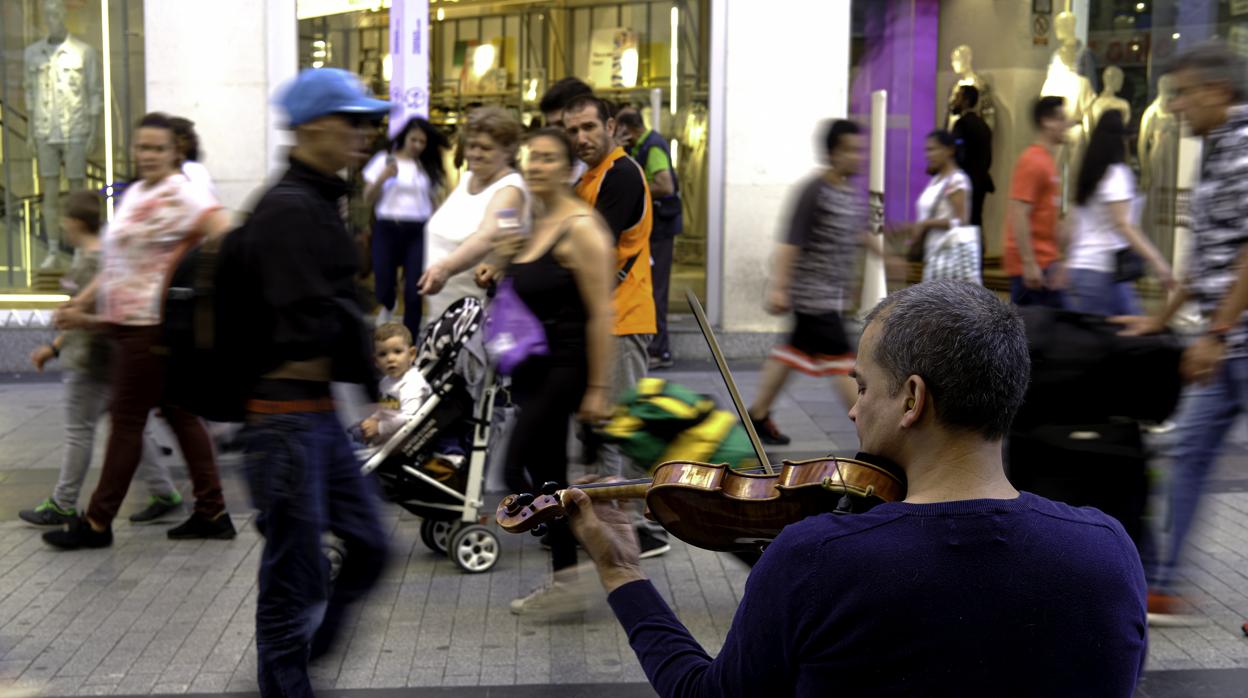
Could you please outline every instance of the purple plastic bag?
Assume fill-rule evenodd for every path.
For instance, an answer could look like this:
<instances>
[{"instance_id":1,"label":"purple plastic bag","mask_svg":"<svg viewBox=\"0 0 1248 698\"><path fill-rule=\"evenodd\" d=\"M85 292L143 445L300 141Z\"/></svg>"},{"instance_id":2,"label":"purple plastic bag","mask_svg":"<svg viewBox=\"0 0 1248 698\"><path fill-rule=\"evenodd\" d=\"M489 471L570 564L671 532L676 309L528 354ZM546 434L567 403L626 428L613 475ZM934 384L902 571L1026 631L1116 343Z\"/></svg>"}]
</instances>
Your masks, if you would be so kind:
<instances>
[{"instance_id":1,"label":"purple plastic bag","mask_svg":"<svg viewBox=\"0 0 1248 698\"><path fill-rule=\"evenodd\" d=\"M543 325L522 300L514 289L511 279L505 277L500 283L494 298L487 310L485 328L485 349L490 358L504 375L509 375L525 360L531 356L548 354L549 350Z\"/></svg>"}]
</instances>

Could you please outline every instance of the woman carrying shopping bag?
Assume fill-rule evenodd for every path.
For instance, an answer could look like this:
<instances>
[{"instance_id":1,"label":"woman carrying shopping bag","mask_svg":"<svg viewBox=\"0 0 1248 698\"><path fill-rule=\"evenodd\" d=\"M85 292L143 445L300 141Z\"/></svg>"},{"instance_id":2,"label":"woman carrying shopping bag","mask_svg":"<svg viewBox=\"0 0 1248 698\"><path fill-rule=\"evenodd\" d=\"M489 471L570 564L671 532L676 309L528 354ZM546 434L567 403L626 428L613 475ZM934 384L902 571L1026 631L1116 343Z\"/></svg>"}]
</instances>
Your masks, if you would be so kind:
<instances>
[{"instance_id":1,"label":"woman carrying shopping bag","mask_svg":"<svg viewBox=\"0 0 1248 698\"><path fill-rule=\"evenodd\" d=\"M957 141L948 131L938 130L929 134L926 140L927 173L933 176L915 204L917 221L913 227L910 240L911 260L924 262L922 282L948 278L981 284L981 254L978 228L969 224L972 187L969 177L960 169L957 159Z\"/></svg>"}]
</instances>

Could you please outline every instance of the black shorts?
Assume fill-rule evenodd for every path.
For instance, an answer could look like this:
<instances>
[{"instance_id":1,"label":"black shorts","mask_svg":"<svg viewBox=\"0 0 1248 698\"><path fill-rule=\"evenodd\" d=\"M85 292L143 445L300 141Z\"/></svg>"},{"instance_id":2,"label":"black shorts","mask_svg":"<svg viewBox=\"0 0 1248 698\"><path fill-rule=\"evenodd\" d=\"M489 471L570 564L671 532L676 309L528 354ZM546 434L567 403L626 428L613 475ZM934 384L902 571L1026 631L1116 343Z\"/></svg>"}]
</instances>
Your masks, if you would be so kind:
<instances>
[{"instance_id":1,"label":"black shorts","mask_svg":"<svg viewBox=\"0 0 1248 698\"><path fill-rule=\"evenodd\" d=\"M847 336L840 313L834 311L820 314L795 313L795 325L787 343L776 347L772 350L771 357L784 364L809 375L820 376L848 374L853 367L855 354Z\"/></svg>"}]
</instances>

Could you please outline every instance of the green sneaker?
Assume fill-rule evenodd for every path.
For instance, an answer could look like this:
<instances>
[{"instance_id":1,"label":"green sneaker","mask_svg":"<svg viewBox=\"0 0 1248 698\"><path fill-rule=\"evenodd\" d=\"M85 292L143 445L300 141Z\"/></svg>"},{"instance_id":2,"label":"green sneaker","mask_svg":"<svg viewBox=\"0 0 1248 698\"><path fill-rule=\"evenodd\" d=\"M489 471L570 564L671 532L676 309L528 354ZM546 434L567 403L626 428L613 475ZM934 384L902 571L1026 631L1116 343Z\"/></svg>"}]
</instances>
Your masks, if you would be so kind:
<instances>
[{"instance_id":1,"label":"green sneaker","mask_svg":"<svg viewBox=\"0 0 1248 698\"><path fill-rule=\"evenodd\" d=\"M23 521L36 526L59 527L64 525L72 519L76 518L78 512L73 508L62 508L49 497L32 510L24 510L19 512L19 516Z\"/></svg>"},{"instance_id":2,"label":"green sneaker","mask_svg":"<svg viewBox=\"0 0 1248 698\"><path fill-rule=\"evenodd\" d=\"M176 491L167 497L151 496L149 504L145 509L128 517L131 523L141 524L154 522L166 515L180 509L183 500L180 494Z\"/></svg>"}]
</instances>

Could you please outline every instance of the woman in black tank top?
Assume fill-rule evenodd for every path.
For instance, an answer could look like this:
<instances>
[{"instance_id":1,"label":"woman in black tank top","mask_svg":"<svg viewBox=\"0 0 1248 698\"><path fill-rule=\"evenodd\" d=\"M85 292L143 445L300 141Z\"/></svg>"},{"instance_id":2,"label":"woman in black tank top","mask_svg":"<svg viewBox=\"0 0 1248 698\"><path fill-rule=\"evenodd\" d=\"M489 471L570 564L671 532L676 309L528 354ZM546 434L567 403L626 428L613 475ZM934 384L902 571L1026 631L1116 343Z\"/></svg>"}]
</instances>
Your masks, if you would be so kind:
<instances>
[{"instance_id":1,"label":"woman in black tank top","mask_svg":"<svg viewBox=\"0 0 1248 698\"><path fill-rule=\"evenodd\" d=\"M546 128L530 137L526 179L537 206L532 233L524 241L523 248L506 269L519 296L543 324L550 349L547 356L529 357L512 375L512 392L520 408L508 446L505 470L508 487L514 492L533 492L549 481L565 487L568 479L568 433L572 415L592 423L609 417L608 392L612 344L610 298L612 261L609 233L592 209L575 197L568 184L573 160L571 147L564 132ZM585 596L576 592L576 542L565 520L548 527L554 575L553 581L512 602L512 613L546 617L584 610Z\"/></svg>"}]
</instances>

